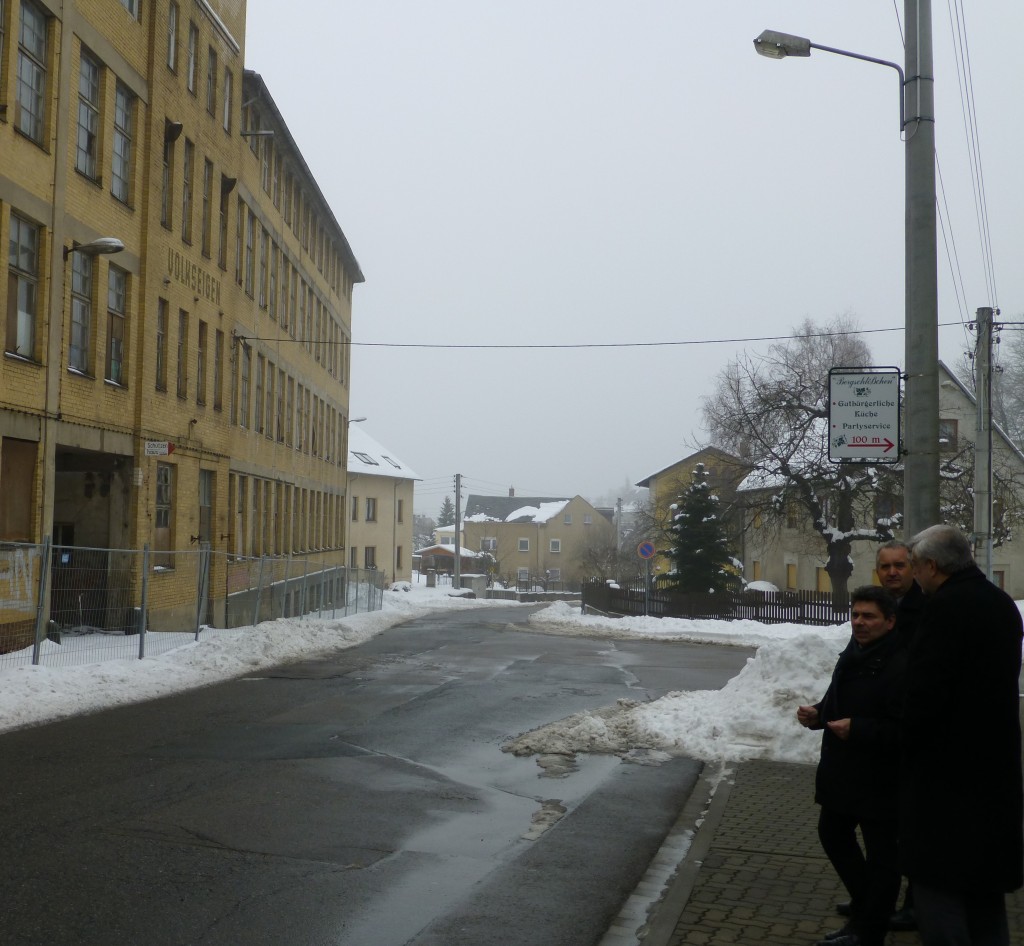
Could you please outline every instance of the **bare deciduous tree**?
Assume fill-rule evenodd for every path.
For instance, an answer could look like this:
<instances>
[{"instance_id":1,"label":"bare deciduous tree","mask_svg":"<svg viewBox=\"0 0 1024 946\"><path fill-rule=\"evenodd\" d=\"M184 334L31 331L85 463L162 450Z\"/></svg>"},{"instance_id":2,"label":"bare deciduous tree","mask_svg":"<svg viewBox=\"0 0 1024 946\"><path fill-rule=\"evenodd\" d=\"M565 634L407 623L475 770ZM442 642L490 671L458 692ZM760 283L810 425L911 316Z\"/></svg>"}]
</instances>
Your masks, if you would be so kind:
<instances>
[{"instance_id":1,"label":"bare deciduous tree","mask_svg":"<svg viewBox=\"0 0 1024 946\"><path fill-rule=\"evenodd\" d=\"M772 345L764 357L738 356L721 372L715 392L703 401L703 418L713 443L740 456L752 465L746 491L749 507L766 522L777 525L798 513L802 526L816 535L825 546L827 571L838 606L845 606L852 566L851 553L854 542L891 539L895 519L874 517L874 496L897 488L893 471L878 466L858 463L833 464L828 458L828 371L834 367L863 367L872 364L869 348L857 334L854 321L843 315L820 327L808 319L794 331L794 338Z\"/></svg>"}]
</instances>

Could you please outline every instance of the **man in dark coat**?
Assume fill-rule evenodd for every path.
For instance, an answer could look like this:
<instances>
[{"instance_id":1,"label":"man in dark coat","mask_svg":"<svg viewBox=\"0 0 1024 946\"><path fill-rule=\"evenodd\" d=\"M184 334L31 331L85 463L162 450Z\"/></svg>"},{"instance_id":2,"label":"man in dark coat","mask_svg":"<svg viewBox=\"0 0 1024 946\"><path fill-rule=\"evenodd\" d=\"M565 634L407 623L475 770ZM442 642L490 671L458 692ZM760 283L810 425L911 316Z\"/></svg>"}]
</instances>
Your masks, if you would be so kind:
<instances>
[{"instance_id":1,"label":"man in dark coat","mask_svg":"<svg viewBox=\"0 0 1024 946\"><path fill-rule=\"evenodd\" d=\"M895 630L908 645L912 641L917 628L924 605L924 594L914 579L909 547L906 543L897 540L893 540L880 545L876 553L876 565L875 569L879 582L896 600L897 606Z\"/></svg>"},{"instance_id":2,"label":"man in dark coat","mask_svg":"<svg viewBox=\"0 0 1024 946\"><path fill-rule=\"evenodd\" d=\"M973 562L970 542L955 527L933 526L913 537L910 544L915 577L927 597L920 624L909 652L901 777L900 864L913 885L920 933L926 946L1005 946L1009 943L1004 894L1024 885L1024 791L1022 785L1018 682L1021 665L1022 618L1013 600L988 580Z\"/></svg>"},{"instance_id":3,"label":"man in dark coat","mask_svg":"<svg viewBox=\"0 0 1024 946\"><path fill-rule=\"evenodd\" d=\"M898 540L890 540L877 548L875 571L879 582L897 601L895 633L900 635L906 645L910 644L915 634L925 602L924 594L914 578L909 547L906 543ZM903 905L889 920L889 928L893 930L913 930L917 927L913 901L913 888L909 883Z\"/></svg>"},{"instance_id":4,"label":"man in dark coat","mask_svg":"<svg viewBox=\"0 0 1024 946\"><path fill-rule=\"evenodd\" d=\"M807 728L824 729L814 799L821 806L818 829L822 846L851 897L849 924L819 942L819 946L882 946L901 883L897 859L897 800L900 714L904 698L906 651L901 638L894 631L896 605L887 590L867 585L851 593L852 638L838 659L827 694L815 705L798 707L797 720ZM857 839L858 826L865 845L862 851Z\"/></svg>"}]
</instances>

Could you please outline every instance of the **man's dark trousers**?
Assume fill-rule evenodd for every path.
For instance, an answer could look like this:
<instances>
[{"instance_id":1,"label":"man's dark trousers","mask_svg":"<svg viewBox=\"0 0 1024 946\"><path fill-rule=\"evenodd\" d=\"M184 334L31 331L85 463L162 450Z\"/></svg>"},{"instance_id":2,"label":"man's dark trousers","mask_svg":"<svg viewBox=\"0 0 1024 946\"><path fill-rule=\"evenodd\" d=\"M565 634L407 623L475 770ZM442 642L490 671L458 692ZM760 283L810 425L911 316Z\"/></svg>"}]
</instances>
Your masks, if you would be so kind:
<instances>
[{"instance_id":1,"label":"man's dark trousers","mask_svg":"<svg viewBox=\"0 0 1024 946\"><path fill-rule=\"evenodd\" d=\"M889 917L899 892L901 881L897 852L897 821L893 819L873 819L845 813L822 807L819 815L818 832L822 847L851 897L851 923L865 946L883 946ZM862 851L855 835L859 825L864 843Z\"/></svg>"}]
</instances>

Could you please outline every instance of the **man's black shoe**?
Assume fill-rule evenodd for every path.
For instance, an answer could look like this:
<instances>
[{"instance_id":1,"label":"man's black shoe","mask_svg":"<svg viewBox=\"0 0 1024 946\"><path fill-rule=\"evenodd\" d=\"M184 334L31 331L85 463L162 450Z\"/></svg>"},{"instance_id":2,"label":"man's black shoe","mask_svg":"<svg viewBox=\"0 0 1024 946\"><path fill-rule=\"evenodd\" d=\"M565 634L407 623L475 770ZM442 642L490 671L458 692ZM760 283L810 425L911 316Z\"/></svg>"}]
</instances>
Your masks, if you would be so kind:
<instances>
[{"instance_id":1,"label":"man's black shoe","mask_svg":"<svg viewBox=\"0 0 1024 946\"><path fill-rule=\"evenodd\" d=\"M847 917L851 915L851 901L844 901L836 904L836 912L841 916Z\"/></svg>"},{"instance_id":2,"label":"man's black shoe","mask_svg":"<svg viewBox=\"0 0 1024 946\"><path fill-rule=\"evenodd\" d=\"M862 946L862 942L859 936L854 933L851 932L847 933L843 933L833 938L826 938L819 941L815 946Z\"/></svg>"},{"instance_id":3,"label":"man's black shoe","mask_svg":"<svg viewBox=\"0 0 1024 946\"><path fill-rule=\"evenodd\" d=\"M888 925L890 930L897 931L909 931L917 929L916 915L913 908L904 907L891 915Z\"/></svg>"},{"instance_id":4,"label":"man's black shoe","mask_svg":"<svg viewBox=\"0 0 1024 946\"><path fill-rule=\"evenodd\" d=\"M841 928L825 934L821 941L827 943L834 943L848 936L853 935L853 929L848 923Z\"/></svg>"}]
</instances>

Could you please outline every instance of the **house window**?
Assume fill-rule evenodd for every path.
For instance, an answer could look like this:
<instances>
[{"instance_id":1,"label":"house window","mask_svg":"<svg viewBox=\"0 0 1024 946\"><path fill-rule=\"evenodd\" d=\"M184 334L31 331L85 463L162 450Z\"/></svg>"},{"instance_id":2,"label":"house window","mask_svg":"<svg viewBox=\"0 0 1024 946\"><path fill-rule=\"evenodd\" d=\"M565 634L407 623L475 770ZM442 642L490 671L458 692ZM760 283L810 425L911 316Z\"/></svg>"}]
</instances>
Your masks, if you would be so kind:
<instances>
[{"instance_id":1,"label":"house window","mask_svg":"<svg viewBox=\"0 0 1024 946\"><path fill-rule=\"evenodd\" d=\"M791 501L786 504L786 527L792 529L798 528L800 523L801 511L800 505L797 502Z\"/></svg>"},{"instance_id":2,"label":"house window","mask_svg":"<svg viewBox=\"0 0 1024 946\"><path fill-rule=\"evenodd\" d=\"M816 590L821 593L830 593L832 589L831 579L824 567L818 566L816 569Z\"/></svg>"},{"instance_id":3,"label":"house window","mask_svg":"<svg viewBox=\"0 0 1024 946\"><path fill-rule=\"evenodd\" d=\"M786 563L786 586L788 590L795 590L797 587L797 565L794 563Z\"/></svg>"},{"instance_id":4,"label":"house window","mask_svg":"<svg viewBox=\"0 0 1024 946\"><path fill-rule=\"evenodd\" d=\"M993 570L992 575L992 581L999 589L1005 590L1005 571L1001 570Z\"/></svg>"},{"instance_id":5,"label":"house window","mask_svg":"<svg viewBox=\"0 0 1024 946\"><path fill-rule=\"evenodd\" d=\"M184 310L179 310L179 317L177 347L177 358L176 391L179 398L187 398L187 354L189 313Z\"/></svg>"},{"instance_id":6,"label":"house window","mask_svg":"<svg viewBox=\"0 0 1024 946\"><path fill-rule=\"evenodd\" d=\"M958 421L955 419L939 419L939 435L940 451L944 453L954 453L958 451Z\"/></svg>"},{"instance_id":7,"label":"house window","mask_svg":"<svg viewBox=\"0 0 1024 946\"><path fill-rule=\"evenodd\" d=\"M368 546L364 548L364 567L367 569L376 569L376 549L372 546Z\"/></svg>"},{"instance_id":8,"label":"house window","mask_svg":"<svg viewBox=\"0 0 1024 946\"><path fill-rule=\"evenodd\" d=\"M254 294L255 254L255 213L249 209L246 216L245 241L245 291L251 298Z\"/></svg>"},{"instance_id":9,"label":"house window","mask_svg":"<svg viewBox=\"0 0 1024 946\"><path fill-rule=\"evenodd\" d=\"M141 0L120 0L122 5L132 16L137 22L141 17Z\"/></svg>"},{"instance_id":10,"label":"house window","mask_svg":"<svg viewBox=\"0 0 1024 946\"><path fill-rule=\"evenodd\" d=\"M161 298L158 303L156 334L156 390L161 391L166 391L167 383L167 366L168 324L169 318L168 301Z\"/></svg>"},{"instance_id":11,"label":"house window","mask_svg":"<svg viewBox=\"0 0 1024 946\"><path fill-rule=\"evenodd\" d=\"M358 547L354 546L350 548L349 563L349 567L354 569L358 568Z\"/></svg>"},{"instance_id":12,"label":"house window","mask_svg":"<svg viewBox=\"0 0 1024 946\"><path fill-rule=\"evenodd\" d=\"M400 523L404 522L404 499L397 499L396 516L396 521Z\"/></svg>"},{"instance_id":13,"label":"house window","mask_svg":"<svg viewBox=\"0 0 1024 946\"><path fill-rule=\"evenodd\" d=\"M88 374L90 365L92 322L92 301L93 259L82 253L72 253L71 306L71 334L69 348L69 367Z\"/></svg>"},{"instance_id":14,"label":"house window","mask_svg":"<svg viewBox=\"0 0 1024 946\"><path fill-rule=\"evenodd\" d=\"M128 280L126 272L112 265L108 268L108 301L106 379L118 385L124 385L126 381L125 359L126 353L126 323Z\"/></svg>"},{"instance_id":15,"label":"house window","mask_svg":"<svg viewBox=\"0 0 1024 946\"><path fill-rule=\"evenodd\" d=\"M403 569L403 547L399 545L396 549L396 571Z\"/></svg>"},{"instance_id":16,"label":"house window","mask_svg":"<svg viewBox=\"0 0 1024 946\"><path fill-rule=\"evenodd\" d=\"M177 4L172 0L168 12L167 35L167 64L169 69L176 72L177 64L177 40L178 18L179 9Z\"/></svg>"},{"instance_id":17,"label":"house window","mask_svg":"<svg viewBox=\"0 0 1024 946\"><path fill-rule=\"evenodd\" d=\"M97 177L97 147L99 128L99 104L100 66L83 48L80 59L77 139L76 150L76 169L94 181Z\"/></svg>"},{"instance_id":18,"label":"house window","mask_svg":"<svg viewBox=\"0 0 1024 946\"><path fill-rule=\"evenodd\" d=\"M896 516L902 514L903 508L903 498L886 492L876 494L874 498L874 512L875 520L890 520Z\"/></svg>"},{"instance_id":19,"label":"house window","mask_svg":"<svg viewBox=\"0 0 1024 946\"><path fill-rule=\"evenodd\" d=\"M128 204L130 197L134 98L126 86L119 81L116 86L115 99L114 129L111 191L118 200Z\"/></svg>"},{"instance_id":20,"label":"house window","mask_svg":"<svg viewBox=\"0 0 1024 946\"><path fill-rule=\"evenodd\" d=\"M197 387L196 398L197 404L202 405L206 404L206 386L208 347L208 327L205 321L200 320L198 327L197 366Z\"/></svg>"},{"instance_id":21,"label":"house window","mask_svg":"<svg viewBox=\"0 0 1024 946\"><path fill-rule=\"evenodd\" d=\"M358 521L359 498L354 495L351 499L351 521Z\"/></svg>"},{"instance_id":22,"label":"house window","mask_svg":"<svg viewBox=\"0 0 1024 946\"><path fill-rule=\"evenodd\" d=\"M518 538L518 552L528 552L530 547L530 543L529 538Z\"/></svg>"},{"instance_id":23,"label":"house window","mask_svg":"<svg viewBox=\"0 0 1024 946\"><path fill-rule=\"evenodd\" d=\"M762 566L760 560L752 560L752 580L757 581L762 579Z\"/></svg>"},{"instance_id":24,"label":"house window","mask_svg":"<svg viewBox=\"0 0 1024 946\"><path fill-rule=\"evenodd\" d=\"M268 278L267 299L268 314L272 319L277 320L279 252L276 242L270 240L270 262Z\"/></svg>"},{"instance_id":25,"label":"house window","mask_svg":"<svg viewBox=\"0 0 1024 946\"><path fill-rule=\"evenodd\" d=\"M566 512L564 515L564 524L569 525L572 523L572 516L570 512Z\"/></svg>"},{"instance_id":26,"label":"house window","mask_svg":"<svg viewBox=\"0 0 1024 946\"><path fill-rule=\"evenodd\" d=\"M228 214L230 189L228 185L233 186L234 182L221 173L219 208L219 232L218 255L218 265L222 270L226 270L226 259L228 236Z\"/></svg>"},{"instance_id":27,"label":"house window","mask_svg":"<svg viewBox=\"0 0 1024 946\"><path fill-rule=\"evenodd\" d=\"M190 244L192 240L192 195L195 153L195 147L193 142L186 139L184 147L182 204L181 236L183 241Z\"/></svg>"},{"instance_id":28,"label":"house window","mask_svg":"<svg viewBox=\"0 0 1024 946\"><path fill-rule=\"evenodd\" d=\"M225 132L231 133L232 121L231 123L232 107L233 75L229 68L225 68L224 73L224 81L222 111L222 124Z\"/></svg>"},{"instance_id":29,"label":"house window","mask_svg":"<svg viewBox=\"0 0 1024 946\"><path fill-rule=\"evenodd\" d=\"M494 552L497 548L497 539L494 537L482 537L480 544L480 551Z\"/></svg>"},{"instance_id":30,"label":"house window","mask_svg":"<svg viewBox=\"0 0 1024 946\"><path fill-rule=\"evenodd\" d=\"M164 567L173 567L173 559L172 555L173 543L174 470L172 465L164 463L157 463L156 506L153 564Z\"/></svg>"},{"instance_id":31,"label":"house window","mask_svg":"<svg viewBox=\"0 0 1024 946\"><path fill-rule=\"evenodd\" d=\"M369 455L365 453L356 451L351 451L353 455L366 464L369 465L379 466L378 462Z\"/></svg>"},{"instance_id":32,"label":"house window","mask_svg":"<svg viewBox=\"0 0 1024 946\"><path fill-rule=\"evenodd\" d=\"M268 259L268 252L269 236L265 228L261 226L260 231L259 259L258 282L258 303L261 308L267 308Z\"/></svg>"},{"instance_id":33,"label":"house window","mask_svg":"<svg viewBox=\"0 0 1024 946\"><path fill-rule=\"evenodd\" d=\"M188 91L194 95L196 91L197 64L198 28L194 22L190 22L187 46L187 67L186 74Z\"/></svg>"},{"instance_id":34,"label":"house window","mask_svg":"<svg viewBox=\"0 0 1024 946\"><path fill-rule=\"evenodd\" d=\"M274 364L268 360L266 367L265 392L266 393L264 418L265 420L265 433L268 439L272 439L274 435L274 384L276 373Z\"/></svg>"},{"instance_id":35,"label":"house window","mask_svg":"<svg viewBox=\"0 0 1024 946\"><path fill-rule=\"evenodd\" d=\"M201 218L201 251L204 256L209 258L211 254L212 198L213 172L213 163L208 159L204 159Z\"/></svg>"},{"instance_id":36,"label":"house window","mask_svg":"<svg viewBox=\"0 0 1024 946\"><path fill-rule=\"evenodd\" d=\"M528 581L530 576L529 573L529 568L522 567L517 569L517 579L520 581Z\"/></svg>"},{"instance_id":37,"label":"house window","mask_svg":"<svg viewBox=\"0 0 1024 946\"><path fill-rule=\"evenodd\" d=\"M174 143L165 130L165 134L162 151L163 155L161 185L161 224L170 230L172 223L173 179Z\"/></svg>"},{"instance_id":38,"label":"house window","mask_svg":"<svg viewBox=\"0 0 1024 946\"><path fill-rule=\"evenodd\" d=\"M241 354L240 404L239 411L239 425L244 428L249 426L250 420L250 383L252 363L252 356L251 349L243 343Z\"/></svg>"},{"instance_id":39,"label":"house window","mask_svg":"<svg viewBox=\"0 0 1024 946\"><path fill-rule=\"evenodd\" d=\"M376 498L366 498L366 510L365 521L370 522L375 522L377 519L377 502Z\"/></svg>"},{"instance_id":40,"label":"house window","mask_svg":"<svg viewBox=\"0 0 1024 946\"><path fill-rule=\"evenodd\" d=\"M6 351L28 358L35 358L36 327L38 302L38 283L40 228L12 213L10 219L8 296L7 303Z\"/></svg>"},{"instance_id":41,"label":"house window","mask_svg":"<svg viewBox=\"0 0 1024 946\"><path fill-rule=\"evenodd\" d=\"M560 568L554 568L548 570L547 574L547 578L553 581L561 581L561 572Z\"/></svg>"},{"instance_id":42,"label":"house window","mask_svg":"<svg viewBox=\"0 0 1024 946\"><path fill-rule=\"evenodd\" d=\"M592 525L592 518L591 514L584 514L584 518L583 521L584 525Z\"/></svg>"},{"instance_id":43,"label":"house window","mask_svg":"<svg viewBox=\"0 0 1024 946\"><path fill-rule=\"evenodd\" d=\"M255 380L255 396L254 394L255 407L254 428L256 432L263 432L264 396L264 367L265 363L263 354L257 355Z\"/></svg>"},{"instance_id":44,"label":"house window","mask_svg":"<svg viewBox=\"0 0 1024 946\"><path fill-rule=\"evenodd\" d=\"M222 366L224 354L224 334L222 330L217 330L215 337L215 347L213 369L214 409L219 411L222 410L222 398L223 376Z\"/></svg>"},{"instance_id":45,"label":"house window","mask_svg":"<svg viewBox=\"0 0 1024 946\"><path fill-rule=\"evenodd\" d=\"M17 77L16 128L33 141L42 144L44 132L44 112L47 54L47 20L42 10L29 0L22 0L18 52Z\"/></svg>"},{"instance_id":46,"label":"house window","mask_svg":"<svg viewBox=\"0 0 1024 946\"><path fill-rule=\"evenodd\" d=\"M217 104L216 95L217 63L217 56L215 50L209 46L208 51L207 94L207 110L210 115L216 115Z\"/></svg>"},{"instance_id":47,"label":"house window","mask_svg":"<svg viewBox=\"0 0 1024 946\"><path fill-rule=\"evenodd\" d=\"M560 553L561 549L560 539L551 538L550 540L549 551L554 554Z\"/></svg>"}]
</instances>

